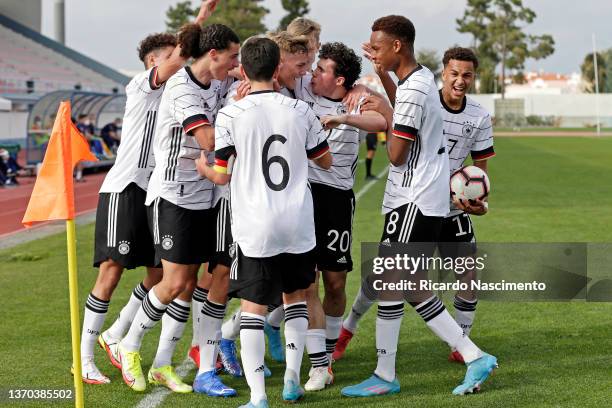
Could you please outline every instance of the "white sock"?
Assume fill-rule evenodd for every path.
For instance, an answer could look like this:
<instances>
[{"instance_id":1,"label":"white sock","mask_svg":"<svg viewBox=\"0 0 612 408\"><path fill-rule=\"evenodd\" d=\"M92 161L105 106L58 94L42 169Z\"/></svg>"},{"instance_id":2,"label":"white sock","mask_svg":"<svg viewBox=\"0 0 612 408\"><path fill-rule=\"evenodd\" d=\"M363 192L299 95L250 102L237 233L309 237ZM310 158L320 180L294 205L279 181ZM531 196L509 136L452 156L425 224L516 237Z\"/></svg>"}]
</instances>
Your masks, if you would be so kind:
<instances>
[{"instance_id":1,"label":"white sock","mask_svg":"<svg viewBox=\"0 0 612 408\"><path fill-rule=\"evenodd\" d=\"M94 346L97 339L103 326L106 315L108 310L109 302L97 298L92 294L90 293L86 301L83 325L81 337L81 359L89 358L93 358L94 354Z\"/></svg>"},{"instance_id":2,"label":"white sock","mask_svg":"<svg viewBox=\"0 0 612 408\"><path fill-rule=\"evenodd\" d=\"M265 343L265 338L263 330L265 317L256 314L243 312L241 316L240 338L241 342L241 358L246 379L251 391L251 402L255 404L259 403L262 399L266 399L264 369Z\"/></svg>"},{"instance_id":3,"label":"white sock","mask_svg":"<svg viewBox=\"0 0 612 408\"><path fill-rule=\"evenodd\" d=\"M435 295L425 301L415 306L415 310L425 321L427 325L437 336L448 344L453 349L458 351L463 357L465 362L468 363L482 356L482 351L466 336L464 336L463 331L448 312L443 304L438 297Z\"/></svg>"},{"instance_id":4,"label":"white sock","mask_svg":"<svg viewBox=\"0 0 612 408\"><path fill-rule=\"evenodd\" d=\"M395 367L397 348L404 311L404 304L395 302L385 301L381 301L378 305L378 310L376 322L376 344L378 359L375 374L384 380L390 382L395 379Z\"/></svg>"},{"instance_id":5,"label":"white sock","mask_svg":"<svg viewBox=\"0 0 612 408\"><path fill-rule=\"evenodd\" d=\"M276 329L280 328L280 326L285 316L284 307L283 309L282 305L274 308L272 305L273 310L269 312L266 318L266 322L271 326Z\"/></svg>"},{"instance_id":6,"label":"white sock","mask_svg":"<svg viewBox=\"0 0 612 408\"><path fill-rule=\"evenodd\" d=\"M461 328L466 336L469 336L472 328L475 316L475 312L478 300L476 299L468 301L458 296L455 296L454 300L455 316L455 320Z\"/></svg>"},{"instance_id":7,"label":"white sock","mask_svg":"<svg viewBox=\"0 0 612 408\"><path fill-rule=\"evenodd\" d=\"M326 351L326 329L308 329L306 337L306 347L309 359L313 368L322 367L327 367L329 364Z\"/></svg>"},{"instance_id":8,"label":"white sock","mask_svg":"<svg viewBox=\"0 0 612 408\"><path fill-rule=\"evenodd\" d=\"M222 325L222 337L223 339L235 341L238 336L240 332L241 312L239 308L231 318L225 321Z\"/></svg>"},{"instance_id":9,"label":"white sock","mask_svg":"<svg viewBox=\"0 0 612 408\"><path fill-rule=\"evenodd\" d=\"M338 339L342 324L342 316L337 317L333 316L326 315L326 352L330 366L332 362L332 355L336 345Z\"/></svg>"},{"instance_id":10,"label":"white sock","mask_svg":"<svg viewBox=\"0 0 612 408\"><path fill-rule=\"evenodd\" d=\"M152 367L158 368L172 364L172 357L177 344L181 339L187 322L189 318L190 310L190 302L174 299L167 308L162 318L162 327L157 352Z\"/></svg>"},{"instance_id":11,"label":"white sock","mask_svg":"<svg viewBox=\"0 0 612 408\"><path fill-rule=\"evenodd\" d=\"M203 304L200 316L200 323L199 327L200 339L199 347L200 357L200 364L198 374L214 370L217 358L218 351L218 347L221 337L221 328L226 307L226 304L218 304L207 299Z\"/></svg>"},{"instance_id":12,"label":"white sock","mask_svg":"<svg viewBox=\"0 0 612 408\"><path fill-rule=\"evenodd\" d=\"M361 318L370 308L376 301L371 299L364 293L363 288L360 287L359 291L354 301L348 316L343 323L344 328L352 333L356 332L358 323Z\"/></svg>"},{"instance_id":13,"label":"white sock","mask_svg":"<svg viewBox=\"0 0 612 408\"><path fill-rule=\"evenodd\" d=\"M297 384L300 384L300 371L304 348L308 324L308 312L306 302L295 303L284 305L285 321L285 328L284 328L286 347L286 369L284 377L285 382L292 380Z\"/></svg>"},{"instance_id":14,"label":"white sock","mask_svg":"<svg viewBox=\"0 0 612 408\"><path fill-rule=\"evenodd\" d=\"M121 342L120 345L128 351L139 351L145 333L155 326L155 325L162 317L168 305L162 303L155 294L155 289L153 288L145 297L139 309L136 314L128 332Z\"/></svg>"},{"instance_id":15,"label":"white sock","mask_svg":"<svg viewBox=\"0 0 612 408\"><path fill-rule=\"evenodd\" d=\"M142 302L148 291L142 282L134 288L127 304L122 309L117 318L106 332L113 339L122 339L130 326Z\"/></svg>"},{"instance_id":16,"label":"white sock","mask_svg":"<svg viewBox=\"0 0 612 408\"><path fill-rule=\"evenodd\" d=\"M199 323L202 306L207 297L209 290L198 286L194 290L192 297L192 307L193 311L192 322L192 336L191 347L199 345Z\"/></svg>"}]
</instances>

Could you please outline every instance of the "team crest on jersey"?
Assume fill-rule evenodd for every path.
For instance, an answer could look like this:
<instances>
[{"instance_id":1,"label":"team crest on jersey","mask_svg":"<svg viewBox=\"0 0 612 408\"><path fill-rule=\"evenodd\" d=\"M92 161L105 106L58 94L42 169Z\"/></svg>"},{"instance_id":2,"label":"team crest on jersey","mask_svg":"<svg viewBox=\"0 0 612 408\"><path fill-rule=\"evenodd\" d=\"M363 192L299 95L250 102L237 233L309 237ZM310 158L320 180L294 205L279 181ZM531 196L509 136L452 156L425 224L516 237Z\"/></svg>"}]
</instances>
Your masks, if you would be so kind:
<instances>
[{"instance_id":1,"label":"team crest on jersey","mask_svg":"<svg viewBox=\"0 0 612 408\"><path fill-rule=\"evenodd\" d=\"M314 104L314 102L310 101L305 101L309 106L311 109L313 108Z\"/></svg>"},{"instance_id":2,"label":"team crest on jersey","mask_svg":"<svg viewBox=\"0 0 612 408\"><path fill-rule=\"evenodd\" d=\"M118 248L118 252L122 255L125 255L129 253L130 249L130 242L128 241L120 241L119 244Z\"/></svg>"},{"instance_id":3,"label":"team crest on jersey","mask_svg":"<svg viewBox=\"0 0 612 408\"><path fill-rule=\"evenodd\" d=\"M166 235L164 236L163 236L161 244L163 249L165 250L169 250L172 249L174 243L171 235Z\"/></svg>"},{"instance_id":4,"label":"team crest on jersey","mask_svg":"<svg viewBox=\"0 0 612 408\"><path fill-rule=\"evenodd\" d=\"M475 126L473 123L469 122L465 122L462 128L462 133L464 137L470 137L472 134Z\"/></svg>"},{"instance_id":5,"label":"team crest on jersey","mask_svg":"<svg viewBox=\"0 0 612 408\"><path fill-rule=\"evenodd\" d=\"M337 107L337 113L338 115L342 115L347 113L347 110L343 103Z\"/></svg>"}]
</instances>

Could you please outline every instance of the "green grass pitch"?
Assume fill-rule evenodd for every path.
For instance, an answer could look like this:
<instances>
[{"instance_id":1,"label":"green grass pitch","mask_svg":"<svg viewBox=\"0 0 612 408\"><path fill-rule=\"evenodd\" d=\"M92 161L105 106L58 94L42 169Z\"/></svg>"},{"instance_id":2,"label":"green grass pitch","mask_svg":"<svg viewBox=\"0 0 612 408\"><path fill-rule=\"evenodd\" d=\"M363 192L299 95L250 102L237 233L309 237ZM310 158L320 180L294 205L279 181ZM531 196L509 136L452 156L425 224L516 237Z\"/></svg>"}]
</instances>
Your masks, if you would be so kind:
<instances>
[{"instance_id":1,"label":"green grass pitch","mask_svg":"<svg viewBox=\"0 0 612 408\"><path fill-rule=\"evenodd\" d=\"M480 302L472 336L477 345L498 356L500 367L478 395L455 397L450 392L463 378L465 367L447 362L448 348L433 335L410 308L406 308L398 352L397 369L403 392L395 396L356 400L349 400L340 396L341 387L363 380L372 373L376 363L374 333L375 309L366 315L344 359L335 364L336 384L320 393L308 393L302 404L315 407L350 405L385 407L512 407L519 406L546 407L609 406L612 386L612 304L606 303L567 302L553 303L514 303ZM497 157L489 162L493 190L489 215L474 220L478 239L482 242L612 242L612 138L498 138L496 142ZM64 236L60 234L0 252L0 297L2 316L0 320L0 349L2 353L0 387L68 388L72 386L68 294ZM110 385L84 386L86 407L133 407L155 387L149 387L145 394L134 393L123 384L120 373L105 359L101 350L96 349L97 366L113 380ZM354 228L353 255L359 265L359 242L378 240L383 223L380 208L385 178L374 184L358 203ZM238 388L239 398L216 400L199 395L168 395L161 407L186 407L205 406L234 407L247 402L249 393L245 380L225 377L228 385ZM80 312L97 272L92 266L93 225L78 228ZM131 290L143 276L143 270L126 271L111 303L107 320L108 326L128 298ZM274 374L266 383L270 405L280 406L283 366L267 361ZM144 340L142 354L145 373L153 359L159 333L159 324ZM175 355L176 365L184 361L191 336L190 322ZM348 287L349 306L358 287L359 272L352 272ZM387 160L381 147L373 163L377 174L383 169ZM20 406L72 406L68 403L37 402L16 404ZM363 188L363 164L359 164L355 192ZM305 383L309 364L305 357L302 374ZM190 382L195 374L192 370L186 379Z\"/></svg>"}]
</instances>

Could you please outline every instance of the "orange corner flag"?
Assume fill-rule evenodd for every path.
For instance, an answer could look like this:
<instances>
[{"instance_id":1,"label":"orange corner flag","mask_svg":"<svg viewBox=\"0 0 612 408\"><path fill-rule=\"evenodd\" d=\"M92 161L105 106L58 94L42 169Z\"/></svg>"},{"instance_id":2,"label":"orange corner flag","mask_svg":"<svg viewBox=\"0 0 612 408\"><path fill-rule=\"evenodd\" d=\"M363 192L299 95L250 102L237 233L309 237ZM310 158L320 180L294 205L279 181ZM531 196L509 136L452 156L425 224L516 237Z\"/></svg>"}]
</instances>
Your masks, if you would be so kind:
<instances>
[{"instance_id":1,"label":"orange corner flag","mask_svg":"<svg viewBox=\"0 0 612 408\"><path fill-rule=\"evenodd\" d=\"M74 219L75 210L74 202L73 170L78 161L97 161L97 159L90 151L88 143L71 121L71 110L69 101L65 101L60 104L42 164L38 175L22 223L29 228L34 222L52 220L65 220Z\"/></svg>"}]
</instances>

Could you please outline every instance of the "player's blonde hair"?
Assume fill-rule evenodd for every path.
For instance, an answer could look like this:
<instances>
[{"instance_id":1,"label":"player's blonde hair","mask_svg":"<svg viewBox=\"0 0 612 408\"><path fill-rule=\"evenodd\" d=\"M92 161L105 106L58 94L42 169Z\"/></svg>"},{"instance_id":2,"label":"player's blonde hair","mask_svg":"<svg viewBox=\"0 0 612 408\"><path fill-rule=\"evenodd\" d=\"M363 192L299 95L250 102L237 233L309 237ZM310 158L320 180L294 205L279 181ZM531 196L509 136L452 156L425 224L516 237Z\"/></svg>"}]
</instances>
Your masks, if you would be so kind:
<instances>
[{"instance_id":1,"label":"player's blonde hair","mask_svg":"<svg viewBox=\"0 0 612 408\"><path fill-rule=\"evenodd\" d=\"M313 36L318 42L320 38L321 29L321 25L310 19L302 17L296 17L287 27L287 32L293 35L298 36Z\"/></svg>"},{"instance_id":2,"label":"player's blonde hair","mask_svg":"<svg viewBox=\"0 0 612 408\"><path fill-rule=\"evenodd\" d=\"M290 54L303 53L308 53L308 49L309 39L304 36L296 36L291 34L286 31L280 31L268 33L268 37L276 43L279 47L282 52Z\"/></svg>"}]
</instances>

